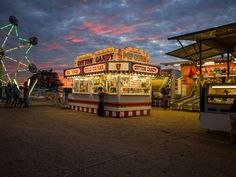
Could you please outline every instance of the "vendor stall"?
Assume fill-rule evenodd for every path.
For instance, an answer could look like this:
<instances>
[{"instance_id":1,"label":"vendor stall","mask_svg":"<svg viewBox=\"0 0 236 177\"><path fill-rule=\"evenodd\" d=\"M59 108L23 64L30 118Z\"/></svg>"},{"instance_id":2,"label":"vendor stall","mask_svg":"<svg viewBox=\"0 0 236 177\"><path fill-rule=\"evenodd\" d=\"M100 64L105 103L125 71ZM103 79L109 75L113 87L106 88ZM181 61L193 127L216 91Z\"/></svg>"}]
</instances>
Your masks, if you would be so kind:
<instances>
[{"instance_id":1,"label":"vendor stall","mask_svg":"<svg viewBox=\"0 0 236 177\"><path fill-rule=\"evenodd\" d=\"M225 131L229 131L229 122L227 118L228 110L232 101L235 96L235 73L236 41L236 23L233 23L221 26L181 35L169 38L169 40L176 40L181 46L181 48L167 53L169 55L188 60L192 61L193 63L199 71L199 81L198 83L200 92L199 96L200 114L200 126L203 128L208 129ZM205 62L207 59L216 57L219 56L223 59L226 55L226 65L225 62L218 62L217 67L211 65L216 63L210 62ZM195 77L196 73L191 67L187 74L191 77ZM184 46L183 40L188 41L192 41L190 45ZM204 65L210 65L204 68ZM188 83L188 80L185 81Z\"/></svg>"},{"instance_id":2,"label":"vendor stall","mask_svg":"<svg viewBox=\"0 0 236 177\"><path fill-rule=\"evenodd\" d=\"M200 126L203 128L228 132L230 129L230 125L228 115L228 110L232 104L234 99L235 97L236 99L236 86L235 84L231 84L225 83L227 84L208 84L205 86L204 93L204 109L201 111L200 116L201 117L200 122Z\"/></svg>"},{"instance_id":3,"label":"vendor stall","mask_svg":"<svg viewBox=\"0 0 236 177\"><path fill-rule=\"evenodd\" d=\"M98 97L98 91L101 86L105 92L105 116L118 117L123 117L145 115L149 115L151 107L151 77L158 74L160 69L157 66L149 65L149 57L145 51L134 48L127 47L123 49L118 49L113 47L97 51L93 54L92 53L79 56L74 60L74 68L66 69L63 74L67 78L71 78L73 83L72 94L69 95L68 103L71 109L73 109L86 112L97 113Z\"/></svg>"}]
</instances>

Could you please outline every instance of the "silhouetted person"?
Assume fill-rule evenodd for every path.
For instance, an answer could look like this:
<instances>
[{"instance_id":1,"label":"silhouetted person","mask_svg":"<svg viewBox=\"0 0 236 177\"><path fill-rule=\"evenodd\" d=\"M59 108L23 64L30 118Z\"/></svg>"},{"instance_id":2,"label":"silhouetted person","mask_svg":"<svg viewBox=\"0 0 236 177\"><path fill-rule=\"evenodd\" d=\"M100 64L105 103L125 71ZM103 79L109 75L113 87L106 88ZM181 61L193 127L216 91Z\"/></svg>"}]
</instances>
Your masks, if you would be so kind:
<instances>
[{"instance_id":1,"label":"silhouetted person","mask_svg":"<svg viewBox=\"0 0 236 177\"><path fill-rule=\"evenodd\" d=\"M9 108L11 106L12 96L12 87L11 83L8 83L5 89L6 98L5 107L5 108Z\"/></svg>"},{"instance_id":2,"label":"silhouetted person","mask_svg":"<svg viewBox=\"0 0 236 177\"><path fill-rule=\"evenodd\" d=\"M99 87L99 91L98 96L99 96L98 109L98 116L102 116L103 118L104 114L104 93L102 87Z\"/></svg>"},{"instance_id":3,"label":"silhouetted person","mask_svg":"<svg viewBox=\"0 0 236 177\"><path fill-rule=\"evenodd\" d=\"M23 102L24 100L24 108L28 108L29 106L29 88L26 81L24 84L23 96L24 98Z\"/></svg>"},{"instance_id":4,"label":"silhouetted person","mask_svg":"<svg viewBox=\"0 0 236 177\"><path fill-rule=\"evenodd\" d=\"M162 101L164 110L166 110L166 109L168 105L168 99L169 91L167 87L165 87L161 89L162 97Z\"/></svg>"},{"instance_id":5,"label":"silhouetted person","mask_svg":"<svg viewBox=\"0 0 236 177\"><path fill-rule=\"evenodd\" d=\"M235 98L232 105L231 106L229 110L230 126L231 124L230 135L229 133L230 137L230 140L231 144L235 144L236 140L235 139L236 123L236 98Z\"/></svg>"},{"instance_id":6,"label":"silhouetted person","mask_svg":"<svg viewBox=\"0 0 236 177\"><path fill-rule=\"evenodd\" d=\"M12 105L12 107L16 107L18 101L19 93L19 89L18 89L16 84L13 84L12 87L12 93L13 99L11 107Z\"/></svg>"},{"instance_id":7,"label":"silhouetted person","mask_svg":"<svg viewBox=\"0 0 236 177\"><path fill-rule=\"evenodd\" d=\"M19 91L19 102L20 108L23 104L24 96L24 87L20 86Z\"/></svg>"},{"instance_id":8,"label":"silhouetted person","mask_svg":"<svg viewBox=\"0 0 236 177\"><path fill-rule=\"evenodd\" d=\"M63 89L61 86L57 88L56 93L54 99L54 105L57 105L57 103L62 104L63 102Z\"/></svg>"}]
</instances>

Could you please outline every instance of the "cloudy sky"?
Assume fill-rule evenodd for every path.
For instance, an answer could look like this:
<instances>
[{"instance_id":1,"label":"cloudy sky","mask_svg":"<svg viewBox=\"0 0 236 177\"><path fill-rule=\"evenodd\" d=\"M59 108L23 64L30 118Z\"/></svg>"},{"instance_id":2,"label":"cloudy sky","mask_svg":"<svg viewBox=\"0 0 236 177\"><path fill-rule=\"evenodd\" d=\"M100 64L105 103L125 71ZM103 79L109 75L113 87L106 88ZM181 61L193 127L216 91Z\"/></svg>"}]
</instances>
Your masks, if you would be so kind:
<instances>
[{"instance_id":1,"label":"cloudy sky","mask_svg":"<svg viewBox=\"0 0 236 177\"><path fill-rule=\"evenodd\" d=\"M152 64L158 64L162 62L167 62L174 61L177 59L164 54L180 46L174 41L168 41L167 38L177 35L231 23L236 22L236 0L113 0L33 0L0 0L0 26L8 24L8 16L13 15L19 19L19 30L21 35L27 38L33 36L37 36L39 40L39 44L33 48L30 52L29 58L41 69L48 69L52 68L60 73L64 69L72 66L72 62L77 55L88 53L92 53L97 50L113 46L119 48L123 48L127 46L139 48L144 50L149 53Z\"/></svg>"}]
</instances>

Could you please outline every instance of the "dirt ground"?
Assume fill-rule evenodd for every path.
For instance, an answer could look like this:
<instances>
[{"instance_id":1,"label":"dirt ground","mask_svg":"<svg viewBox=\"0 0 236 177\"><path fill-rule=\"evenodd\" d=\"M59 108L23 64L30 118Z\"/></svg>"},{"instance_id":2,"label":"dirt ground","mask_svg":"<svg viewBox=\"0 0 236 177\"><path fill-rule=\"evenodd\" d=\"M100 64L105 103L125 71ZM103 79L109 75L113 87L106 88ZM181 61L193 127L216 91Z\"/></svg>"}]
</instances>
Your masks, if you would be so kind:
<instances>
[{"instance_id":1,"label":"dirt ground","mask_svg":"<svg viewBox=\"0 0 236 177\"><path fill-rule=\"evenodd\" d=\"M118 119L116 118L101 118L94 114L62 109L58 106L54 106L39 102L33 102L29 109L22 108L4 109L2 104L0 104L0 177L232 177L236 176L236 145L230 145L228 135L229 134L217 132L207 132L199 127L198 113L175 111L171 110L153 109L150 116Z\"/></svg>"}]
</instances>

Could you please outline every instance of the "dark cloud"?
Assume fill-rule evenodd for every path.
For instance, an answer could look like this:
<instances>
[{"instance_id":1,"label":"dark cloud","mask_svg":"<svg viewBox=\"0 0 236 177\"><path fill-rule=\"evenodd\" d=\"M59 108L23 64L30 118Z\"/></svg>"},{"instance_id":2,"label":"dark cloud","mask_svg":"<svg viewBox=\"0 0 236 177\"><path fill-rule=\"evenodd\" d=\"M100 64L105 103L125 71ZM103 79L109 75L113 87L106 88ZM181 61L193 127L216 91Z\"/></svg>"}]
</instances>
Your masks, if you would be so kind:
<instances>
[{"instance_id":1,"label":"dark cloud","mask_svg":"<svg viewBox=\"0 0 236 177\"><path fill-rule=\"evenodd\" d=\"M20 34L26 37L35 36L39 37L39 44L31 51L30 56L34 61L42 66L44 62L46 66L51 66L58 70L65 66L70 66L77 55L93 52L100 49L113 46L121 48L128 46L140 48L148 52L150 55L152 63L158 64L162 62L174 60L175 59L165 55L165 53L178 47L174 41L168 41L167 38L172 36L234 22L236 18L236 0L196 0L192 1L186 0L118 0L116 1L104 0L24 0L20 1L16 0L1 0L0 5L1 9L0 14L0 25L4 25L8 23L8 17L13 14L18 18L20 23L19 28Z\"/></svg>"}]
</instances>

